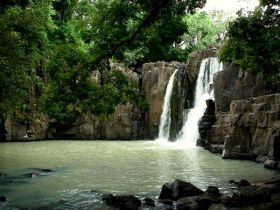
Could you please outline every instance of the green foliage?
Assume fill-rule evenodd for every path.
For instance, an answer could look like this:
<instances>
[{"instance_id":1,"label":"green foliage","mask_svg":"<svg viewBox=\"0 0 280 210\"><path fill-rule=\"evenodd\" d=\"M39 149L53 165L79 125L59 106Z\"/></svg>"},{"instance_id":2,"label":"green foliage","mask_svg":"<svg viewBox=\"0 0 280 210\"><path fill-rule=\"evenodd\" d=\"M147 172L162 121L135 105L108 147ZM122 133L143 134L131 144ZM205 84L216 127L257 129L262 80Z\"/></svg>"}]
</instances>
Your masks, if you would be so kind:
<instances>
[{"instance_id":1,"label":"green foliage","mask_svg":"<svg viewBox=\"0 0 280 210\"><path fill-rule=\"evenodd\" d=\"M120 62L124 62L128 65L138 66L145 62L164 60L168 61L173 60L178 60L184 52L177 49L173 49L175 45L181 42L180 37L187 30L182 19L186 11L193 11L195 8L203 6L205 0L187 1L169 1L165 0L155 1L151 0L139 1L126 1L118 0L114 1L98 0L90 11L92 12L87 33L85 33L87 40L94 40L90 43L92 44L91 54L94 55L93 61L97 61L101 60L105 57L109 58L112 57Z\"/></svg>"},{"instance_id":2,"label":"green foliage","mask_svg":"<svg viewBox=\"0 0 280 210\"><path fill-rule=\"evenodd\" d=\"M26 98L30 87L36 82L40 80L37 76L37 69L44 54L48 47L48 38L47 33L54 27L51 19L52 11L48 4L45 4L44 1L38 1L35 3L28 4L27 1L18 1L20 6L10 6L16 4L15 1L1 2L0 29L0 110L0 117L4 117L8 111L20 105Z\"/></svg>"},{"instance_id":3,"label":"green foliage","mask_svg":"<svg viewBox=\"0 0 280 210\"><path fill-rule=\"evenodd\" d=\"M233 62L239 65L244 69L254 73L262 73L265 79L270 82L280 80L280 44L279 39L280 29L279 22L280 18L279 9L279 1L269 1L263 0L260 7L259 7L253 12L248 14L248 15L240 13L238 18L229 24L227 35L227 39L219 53L219 56L222 61Z\"/></svg>"},{"instance_id":4,"label":"green foliage","mask_svg":"<svg viewBox=\"0 0 280 210\"><path fill-rule=\"evenodd\" d=\"M72 44L63 44L65 45L60 45L56 48L55 53L52 58L47 64L47 67L49 75L49 80L45 88L42 96L40 100L41 104L41 109L50 116L58 120L60 122L72 124L79 118L81 114L78 104L77 98L86 97L89 86L87 58L87 51L86 47L80 45Z\"/></svg>"},{"instance_id":5,"label":"green foliage","mask_svg":"<svg viewBox=\"0 0 280 210\"><path fill-rule=\"evenodd\" d=\"M182 40L182 45L190 52L203 49L209 46L218 44L222 41L225 30L225 21L222 20L223 13L218 11L209 14L205 12L198 12L194 14L190 15L186 15L184 19L185 25L188 29L187 33L184 33Z\"/></svg>"},{"instance_id":6,"label":"green foliage","mask_svg":"<svg viewBox=\"0 0 280 210\"><path fill-rule=\"evenodd\" d=\"M0 2L0 118L4 117L7 112L27 103L30 89L35 87L40 90L40 109L51 117L64 124L73 124L85 113L90 112L97 115L106 117L112 113L116 104L130 102L136 104L140 107L145 107L146 105L139 91L138 84L132 81L119 72L109 70L108 60L113 59L137 67L144 62L162 60L170 61L175 60L184 61L189 52L180 48L181 36L188 31L183 19L186 11L191 13L205 4L206 0L175 1L163 0L156 1L152 0L137 1L109 0L39 0L35 1L29 0L9 0ZM93 81L91 72L100 71L100 81Z\"/></svg>"}]
</instances>

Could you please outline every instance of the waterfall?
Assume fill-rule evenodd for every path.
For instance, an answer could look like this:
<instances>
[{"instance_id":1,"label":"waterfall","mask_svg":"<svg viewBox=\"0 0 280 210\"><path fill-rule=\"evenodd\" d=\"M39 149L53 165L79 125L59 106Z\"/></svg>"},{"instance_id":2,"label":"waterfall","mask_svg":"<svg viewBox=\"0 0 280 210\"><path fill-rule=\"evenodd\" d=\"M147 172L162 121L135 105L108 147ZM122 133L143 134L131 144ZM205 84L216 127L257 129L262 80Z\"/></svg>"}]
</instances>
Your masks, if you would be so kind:
<instances>
[{"instance_id":1,"label":"waterfall","mask_svg":"<svg viewBox=\"0 0 280 210\"><path fill-rule=\"evenodd\" d=\"M200 66L198 77L197 79L195 91L194 106L192 109L188 110L188 114L185 122L182 129L178 134L177 141L182 142L188 147L195 147L197 139L199 138L198 123L200 119L203 115L206 108L206 100L212 98L210 99L214 99L213 87L212 86L214 73L218 72L222 68L222 64L219 63L217 58L213 57L209 58L203 60Z\"/></svg>"},{"instance_id":2,"label":"waterfall","mask_svg":"<svg viewBox=\"0 0 280 210\"><path fill-rule=\"evenodd\" d=\"M169 133L171 121L171 113L170 102L172 94L174 78L175 78L175 75L178 70L175 70L171 76L168 83L164 99L163 108L160 120L159 131L158 141L168 141L169 137Z\"/></svg>"}]
</instances>

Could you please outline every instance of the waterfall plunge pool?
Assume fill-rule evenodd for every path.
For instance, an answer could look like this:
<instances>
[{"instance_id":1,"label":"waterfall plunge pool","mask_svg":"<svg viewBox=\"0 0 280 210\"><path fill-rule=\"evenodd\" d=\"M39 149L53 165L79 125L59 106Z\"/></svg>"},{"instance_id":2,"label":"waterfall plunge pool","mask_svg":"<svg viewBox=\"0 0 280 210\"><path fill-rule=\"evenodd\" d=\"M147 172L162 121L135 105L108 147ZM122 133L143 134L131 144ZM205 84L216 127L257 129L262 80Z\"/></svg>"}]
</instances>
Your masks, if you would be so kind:
<instances>
[{"instance_id":1,"label":"waterfall plunge pool","mask_svg":"<svg viewBox=\"0 0 280 210\"><path fill-rule=\"evenodd\" d=\"M219 155L214 155L200 148L185 148L183 144L177 143L161 143L153 141L42 141L26 143L0 143L0 172L7 174L0 176L0 195L5 195L9 200L4 203L0 203L0 209L18 209L26 207L45 209L102 209L105 205L100 201L103 193L124 194L131 194L141 197L149 197L156 198L159 194L162 185L167 182L172 182L175 178L191 182L202 189L206 189L208 185L218 186L221 191L227 191L230 187L228 180L233 179L238 180L242 178L254 182L270 176L275 172L264 169L262 164L258 164L250 161L226 160L221 159ZM54 172L45 172L40 176L26 179L22 174L39 170L35 168L48 169L54 169Z\"/></svg>"}]
</instances>

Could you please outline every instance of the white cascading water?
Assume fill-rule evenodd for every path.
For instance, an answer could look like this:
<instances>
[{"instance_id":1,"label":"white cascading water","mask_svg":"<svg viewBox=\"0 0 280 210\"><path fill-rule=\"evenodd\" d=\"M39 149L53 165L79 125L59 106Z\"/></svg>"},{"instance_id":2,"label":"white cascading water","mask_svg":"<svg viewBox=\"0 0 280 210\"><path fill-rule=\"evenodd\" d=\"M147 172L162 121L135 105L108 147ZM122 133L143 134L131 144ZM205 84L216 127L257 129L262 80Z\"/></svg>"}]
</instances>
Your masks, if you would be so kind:
<instances>
[{"instance_id":1,"label":"white cascading water","mask_svg":"<svg viewBox=\"0 0 280 210\"><path fill-rule=\"evenodd\" d=\"M160 120L159 131L158 141L167 142L169 138L169 134L171 121L171 113L170 102L172 94L173 86L175 75L178 70L175 70L171 76L168 83L166 90L162 112Z\"/></svg>"},{"instance_id":2,"label":"white cascading water","mask_svg":"<svg viewBox=\"0 0 280 210\"><path fill-rule=\"evenodd\" d=\"M222 64L217 61L219 60L215 57L204 59L201 63L195 89L194 107L188 111L188 115L182 129L179 133L177 138L177 142L184 143L188 148L195 147L197 139L199 138L198 123L200 119L203 115L206 108L206 99L214 99L214 95L212 86L214 73L218 72L222 68Z\"/></svg>"}]
</instances>

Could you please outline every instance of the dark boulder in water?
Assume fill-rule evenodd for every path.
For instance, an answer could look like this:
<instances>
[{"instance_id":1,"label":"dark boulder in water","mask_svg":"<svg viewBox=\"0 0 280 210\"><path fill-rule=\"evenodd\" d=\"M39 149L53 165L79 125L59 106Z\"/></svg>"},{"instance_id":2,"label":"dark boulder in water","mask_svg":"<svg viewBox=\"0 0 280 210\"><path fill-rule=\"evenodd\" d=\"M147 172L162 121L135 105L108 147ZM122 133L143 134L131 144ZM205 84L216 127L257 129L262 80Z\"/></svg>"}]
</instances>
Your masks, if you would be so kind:
<instances>
[{"instance_id":1,"label":"dark boulder in water","mask_svg":"<svg viewBox=\"0 0 280 210\"><path fill-rule=\"evenodd\" d=\"M219 188L215 186L208 186L206 192L213 195L219 196L220 195Z\"/></svg>"},{"instance_id":2,"label":"dark boulder in water","mask_svg":"<svg viewBox=\"0 0 280 210\"><path fill-rule=\"evenodd\" d=\"M28 168L31 170L39 171L44 173L48 173L55 172L55 169L45 168Z\"/></svg>"},{"instance_id":3,"label":"dark boulder in water","mask_svg":"<svg viewBox=\"0 0 280 210\"><path fill-rule=\"evenodd\" d=\"M204 194L204 192L203 191L192 184L191 183L179 180L176 180L172 183L167 183L162 186L162 189L159 196L159 199L170 199L175 201L183 197L197 196L198 195Z\"/></svg>"},{"instance_id":4,"label":"dark boulder in water","mask_svg":"<svg viewBox=\"0 0 280 210\"><path fill-rule=\"evenodd\" d=\"M144 201L144 205L154 207L155 205L155 201L153 199L149 198L144 198L143 201Z\"/></svg>"},{"instance_id":5,"label":"dark boulder in water","mask_svg":"<svg viewBox=\"0 0 280 210\"><path fill-rule=\"evenodd\" d=\"M102 199L103 200L105 201L107 205L122 209L123 210L137 210L140 205L141 205L141 201L139 199L132 195L117 195L115 196L111 194L106 194L108 195L104 195Z\"/></svg>"},{"instance_id":6,"label":"dark boulder in water","mask_svg":"<svg viewBox=\"0 0 280 210\"><path fill-rule=\"evenodd\" d=\"M0 202L6 202L8 200L7 197L3 196L0 196Z\"/></svg>"},{"instance_id":7,"label":"dark boulder in water","mask_svg":"<svg viewBox=\"0 0 280 210\"><path fill-rule=\"evenodd\" d=\"M30 178L34 178L40 176L40 173L34 172L31 172L23 174L24 177Z\"/></svg>"},{"instance_id":8,"label":"dark boulder in water","mask_svg":"<svg viewBox=\"0 0 280 210\"><path fill-rule=\"evenodd\" d=\"M0 172L0 178L3 178L7 176L7 174L2 172Z\"/></svg>"},{"instance_id":9,"label":"dark boulder in water","mask_svg":"<svg viewBox=\"0 0 280 210\"><path fill-rule=\"evenodd\" d=\"M241 180L237 182L238 181L233 180L229 180L230 185L231 184L234 184L238 186L239 187L244 187L251 186L250 182L244 179L241 179Z\"/></svg>"}]
</instances>

